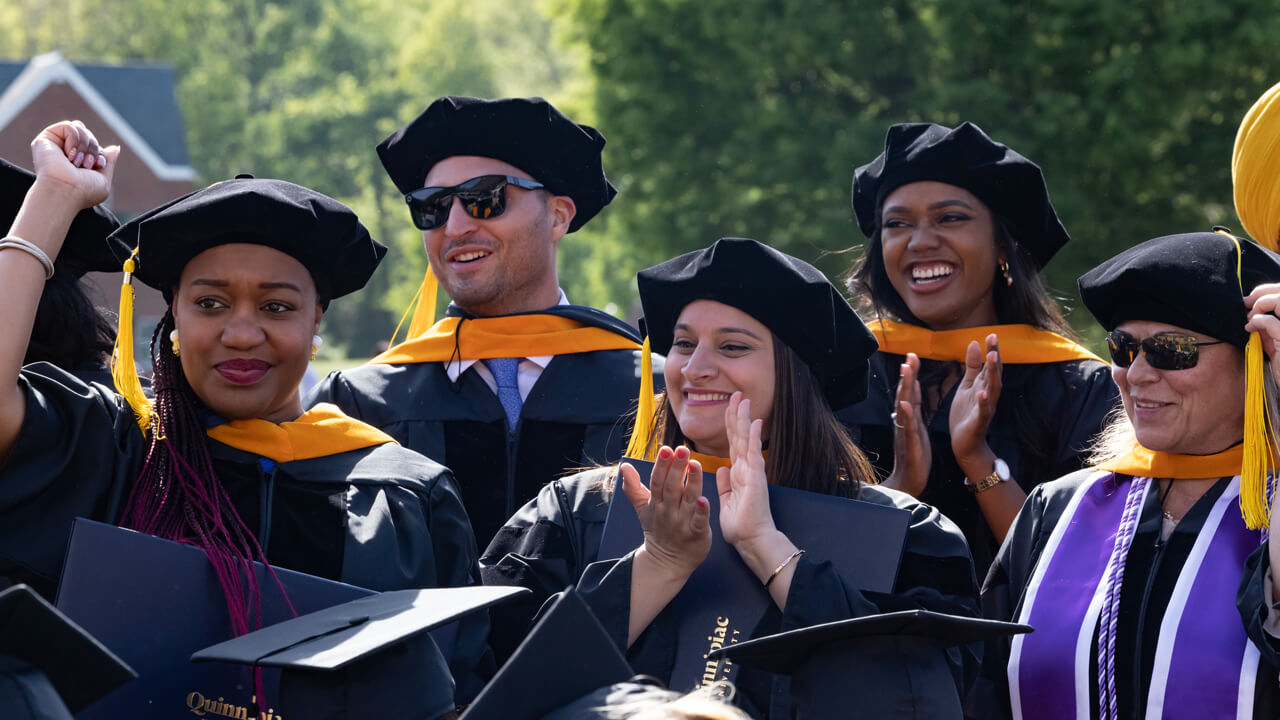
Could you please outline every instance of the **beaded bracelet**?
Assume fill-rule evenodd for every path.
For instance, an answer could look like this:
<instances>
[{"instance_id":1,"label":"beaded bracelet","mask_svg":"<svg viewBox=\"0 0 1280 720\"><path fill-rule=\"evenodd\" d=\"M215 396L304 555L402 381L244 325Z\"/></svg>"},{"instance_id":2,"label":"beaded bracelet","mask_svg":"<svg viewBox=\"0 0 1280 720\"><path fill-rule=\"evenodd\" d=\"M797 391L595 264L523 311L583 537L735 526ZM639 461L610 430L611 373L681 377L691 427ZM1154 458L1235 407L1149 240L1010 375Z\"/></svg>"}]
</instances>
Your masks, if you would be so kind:
<instances>
[{"instance_id":1,"label":"beaded bracelet","mask_svg":"<svg viewBox=\"0 0 1280 720\"><path fill-rule=\"evenodd\" d=\"M770 575L768 579L764 582L763 586L766 590L777 576L794 560L807 551L802 549L798 549L776 567Z\"/></svg>"},{"instance_id":2,"label":"beaded bracelet","mask_svg":"<svg viewBox=\"0 0 1280 720\"><path fill-rule=\"evenodd\" d=\"M10 235L0 239L0 250L11 248L22 250L35 258L43 267L47 280L52 278L55 270L53 262L43 250L33 243L22 238Z\"/></svg>"}]
</instances>

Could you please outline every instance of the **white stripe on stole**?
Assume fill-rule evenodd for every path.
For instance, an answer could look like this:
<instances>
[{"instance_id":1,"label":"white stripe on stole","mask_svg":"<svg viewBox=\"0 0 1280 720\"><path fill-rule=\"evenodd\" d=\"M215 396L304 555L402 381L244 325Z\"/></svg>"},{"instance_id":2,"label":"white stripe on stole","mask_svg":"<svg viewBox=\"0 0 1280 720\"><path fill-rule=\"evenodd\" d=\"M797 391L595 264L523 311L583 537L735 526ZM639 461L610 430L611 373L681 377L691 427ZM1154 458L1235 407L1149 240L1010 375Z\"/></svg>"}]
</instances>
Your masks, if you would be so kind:
<instances>
[{"instance_id":1,"label":"white stripe on stole","mask_svg":"<svg viewBox=\"0 0 1280 720\"><path fill-rule=\"evenodd\" d=\"M1083 482L1073 496L1051 532L1040 555L1024 593L1016 622L1026 624L1049 565L1081 502L1091 488L1102 479L1111 476L1111 472L1099 471ZM1019 634L1012 638L1007 674L1013 720L1024 720L1019 679L1020 661L1025 635ZM1081 674L1077 658L1076 671L1076 715L1082 720L1090 720L1089 687L1088 674L1084 675L1082 702L1079 681ZM1096 597L1089 609L1090 616L1096 620L1100 607ZM1089 645L1086 644L1084 661L1087 673ZM1086 622L1086 627L1092 627L1093 623Z\"/></svg>"},{"instance_id":2,"label":"white stripe on stole","mask_svg":"<svg viewBox=\"0 0 1280 720\"><path fill-rule=\"evenodd\" d=\"M1236 716L1237 720L1251 720L1253 716L1253 710L1256 688L1258 666L1260 659L1260 652L1251 640L1246 645L1246 651L1242 662Z\"/></svg>"},{"instance_id":3,"label":"white stripe on stole","mask_svg":"<svg viewBox=\"0 0 1280 720\"><path fill-rule=\"evenodd\" d=\"M1190 593L1206 554L1227 511L1235 506L1239 493L1240 477L1236 476L1212 507L1180 572L1161 623L1157 644L1147 702L1146 720L1158 720L1163 717L1165 695L1176 636Z\"/></svg>"},{"instance_id":4,"label":"white stripe on stole","mask_svg":"<svg viewBox=\"0 0 1280 720\"><path fill-rule=\"evenodd\" d=\"M1097 627L1101 609L1106 600L1109 586L1108 580L1115 571L1118 561L1113 552L1102 574L1102 579L1096 587L1077 639L1074 661L1074 682L1077 716L1078 720L1090 720L1091 714L1092 698L1090 694L1091 680L1098 675L1091 660L1091 650L1098 633ZM1119 534L1117 525L1117 532L1113 539L1113 548Z\"/></svg>"}]
</instances>

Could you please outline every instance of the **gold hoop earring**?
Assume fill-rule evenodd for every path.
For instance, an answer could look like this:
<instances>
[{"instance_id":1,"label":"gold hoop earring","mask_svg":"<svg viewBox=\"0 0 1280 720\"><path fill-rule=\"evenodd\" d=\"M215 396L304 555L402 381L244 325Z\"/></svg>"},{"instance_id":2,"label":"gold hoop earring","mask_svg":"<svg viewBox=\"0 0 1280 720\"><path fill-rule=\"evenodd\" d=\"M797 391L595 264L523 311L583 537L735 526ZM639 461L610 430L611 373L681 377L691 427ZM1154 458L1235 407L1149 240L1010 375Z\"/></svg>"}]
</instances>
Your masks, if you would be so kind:
<instances>
[{"instance_id":1,"label":"gold hoop earring","mask_svg":"<svg viewBox=\"0 0 1280 720\"><path fill-rule=\"evenodd\" d=\"M174 356L180 356L180 347L178 330L174 328L169 335L172 348L172 352Z\"/></svg>"},{"instance_id":2,"label":"gold hoop earring","mask_svg":"<svg viewBox=\"0 0 1280 720\"><path fill-rule=\"evenodd\" d=\"M1008 262L1002 262L998 264L1001 272L1006 281L1007 286L1011 287L1013 284L1013 279L1010 273Z\"/></svg>"}]
</instances>

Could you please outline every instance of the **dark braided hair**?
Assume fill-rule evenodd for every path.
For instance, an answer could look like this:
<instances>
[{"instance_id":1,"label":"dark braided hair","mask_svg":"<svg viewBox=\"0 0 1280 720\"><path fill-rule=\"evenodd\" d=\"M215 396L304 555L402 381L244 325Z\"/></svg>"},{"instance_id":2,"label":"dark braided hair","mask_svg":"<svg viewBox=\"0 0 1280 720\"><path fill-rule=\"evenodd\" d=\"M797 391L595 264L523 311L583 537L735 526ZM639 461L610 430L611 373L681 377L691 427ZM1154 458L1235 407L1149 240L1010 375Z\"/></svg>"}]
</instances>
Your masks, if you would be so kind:
<instances>
[{"instance_id":1,"label":"dark braided hair","mask_svg":"<svg viewBox=\"0 0 1280 720\"><path fill-rule=\"evenodd\" d=\"M152 425L148 436L149 448L139 476L130 493L122 524L130 529L201 548L212 565L225 595L234 635L248 633L251 611L260 623L260 595L252 561L266 562L261 547L239 516L229 496L215 473L206 438L203 406L189 385L168 335L175 327L172 310L167 310L152 336L150 349L154 370L152 389L154 393Z\"/></svg>"}]
</instances>

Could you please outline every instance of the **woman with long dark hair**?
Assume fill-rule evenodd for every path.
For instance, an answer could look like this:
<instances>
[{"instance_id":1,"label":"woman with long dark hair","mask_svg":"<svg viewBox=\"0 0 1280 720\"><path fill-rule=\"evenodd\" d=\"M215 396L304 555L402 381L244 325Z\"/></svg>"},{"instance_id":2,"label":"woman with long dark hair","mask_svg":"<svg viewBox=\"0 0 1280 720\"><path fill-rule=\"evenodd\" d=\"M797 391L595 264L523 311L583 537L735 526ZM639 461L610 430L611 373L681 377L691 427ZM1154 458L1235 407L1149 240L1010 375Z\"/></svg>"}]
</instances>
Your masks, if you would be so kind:
<instances>
[{"instance_id":1,"label":"woman with long dark hair","mask_svg":"<svg viewBox=\"0 0 1280 720\"><path fill-rule=\"evenodd\" d=\"M671 674L678 622L668 605L707 556L712 538L703 486L713 481L719 497L719 533L760 581L772 601L751 636L887 611L916 607L973 615L975 582L967 551L956 527L933 509L902 493L875 486L872 468L830 410L859 400L866 388L866 358L876 347L870 334L831 283L814 267L752 240L729 238L638 273L638 283L652 350L666 355L665 388L653 405L643 390L628 455L655 460L647 489L631 464L595 469L552 483L508 521L481 557L485 583L522 585L535 591L523 614L495 611L493 645L502 655L527 631L528 618L544 598L573 582L638 671L667 680ZM891 593L869 592L843 580L828 562L809 557L774 525L767 492L770 484L851 498L909 511L910 521L903 558ZM610 498L619 485L639 516L644 544L622 559L596 562ZM737 684L746 702L767 713L774 676L743 669ZM952 670L959 694L974 660L963 650L943 651L931 646L932 660ZM912 676L900 657L883 662Z\"/></svg>"},{"instance_id":2,"label":"woman with long dark hair","mask_svg":"<svg viewBox=\"0 0 1280 720\"><path fill-rule=\"evenodd\" d=\"M890 473L884 483L933 505L962 527L981 578L1027 494L1035 485L1081 467L1084 449L1115 404L1116 392L1103 361L1078 345L1039 272L1069 237L1052 207L1042 173L1034 163L991 138L970 122L951 128L929 123L893 125L888 131L883 154L854 172L852 202L859 226L869 240L847 283L881 345L873 359L868 399L839 413L882 474Z\"/></svg>"},{"instance_id":3,"label":"woman with long dark hair","mask_svg":"<svg viewBox=\"0 0 1280 720\"><path fill-rule=\"evenodd\" d=\"M71 520L81 515L200 547L213 565L226 597L231 627L239 635L253 623L254 575L243 571L254 560L379 590L472 584L477 579L475 544L455 486L447 470L327 405L303 412L297 386L319 341L320 318L331 300L361 288L385 254L350 209L315 191L278 180L240 178L215 184L142 214L109 238L129 277L161 290L170 304L152 339L154 401L143 395L133 369L130 288L122 292L121 328L113 364L118 393L44 363L22 366L35 308L73 215L106 197L119 148L102 148L83 126L63 122L45 129L31 144L37 177L0 249L0 291L6 311L0 321L0 375L11 378L0 400L0 578L31 583L48 594L58 577ZM475 691L473 673L484 657L484 618L459 629L457 646L446 649L463 695Z\"/></svg>"}]
</instances>

